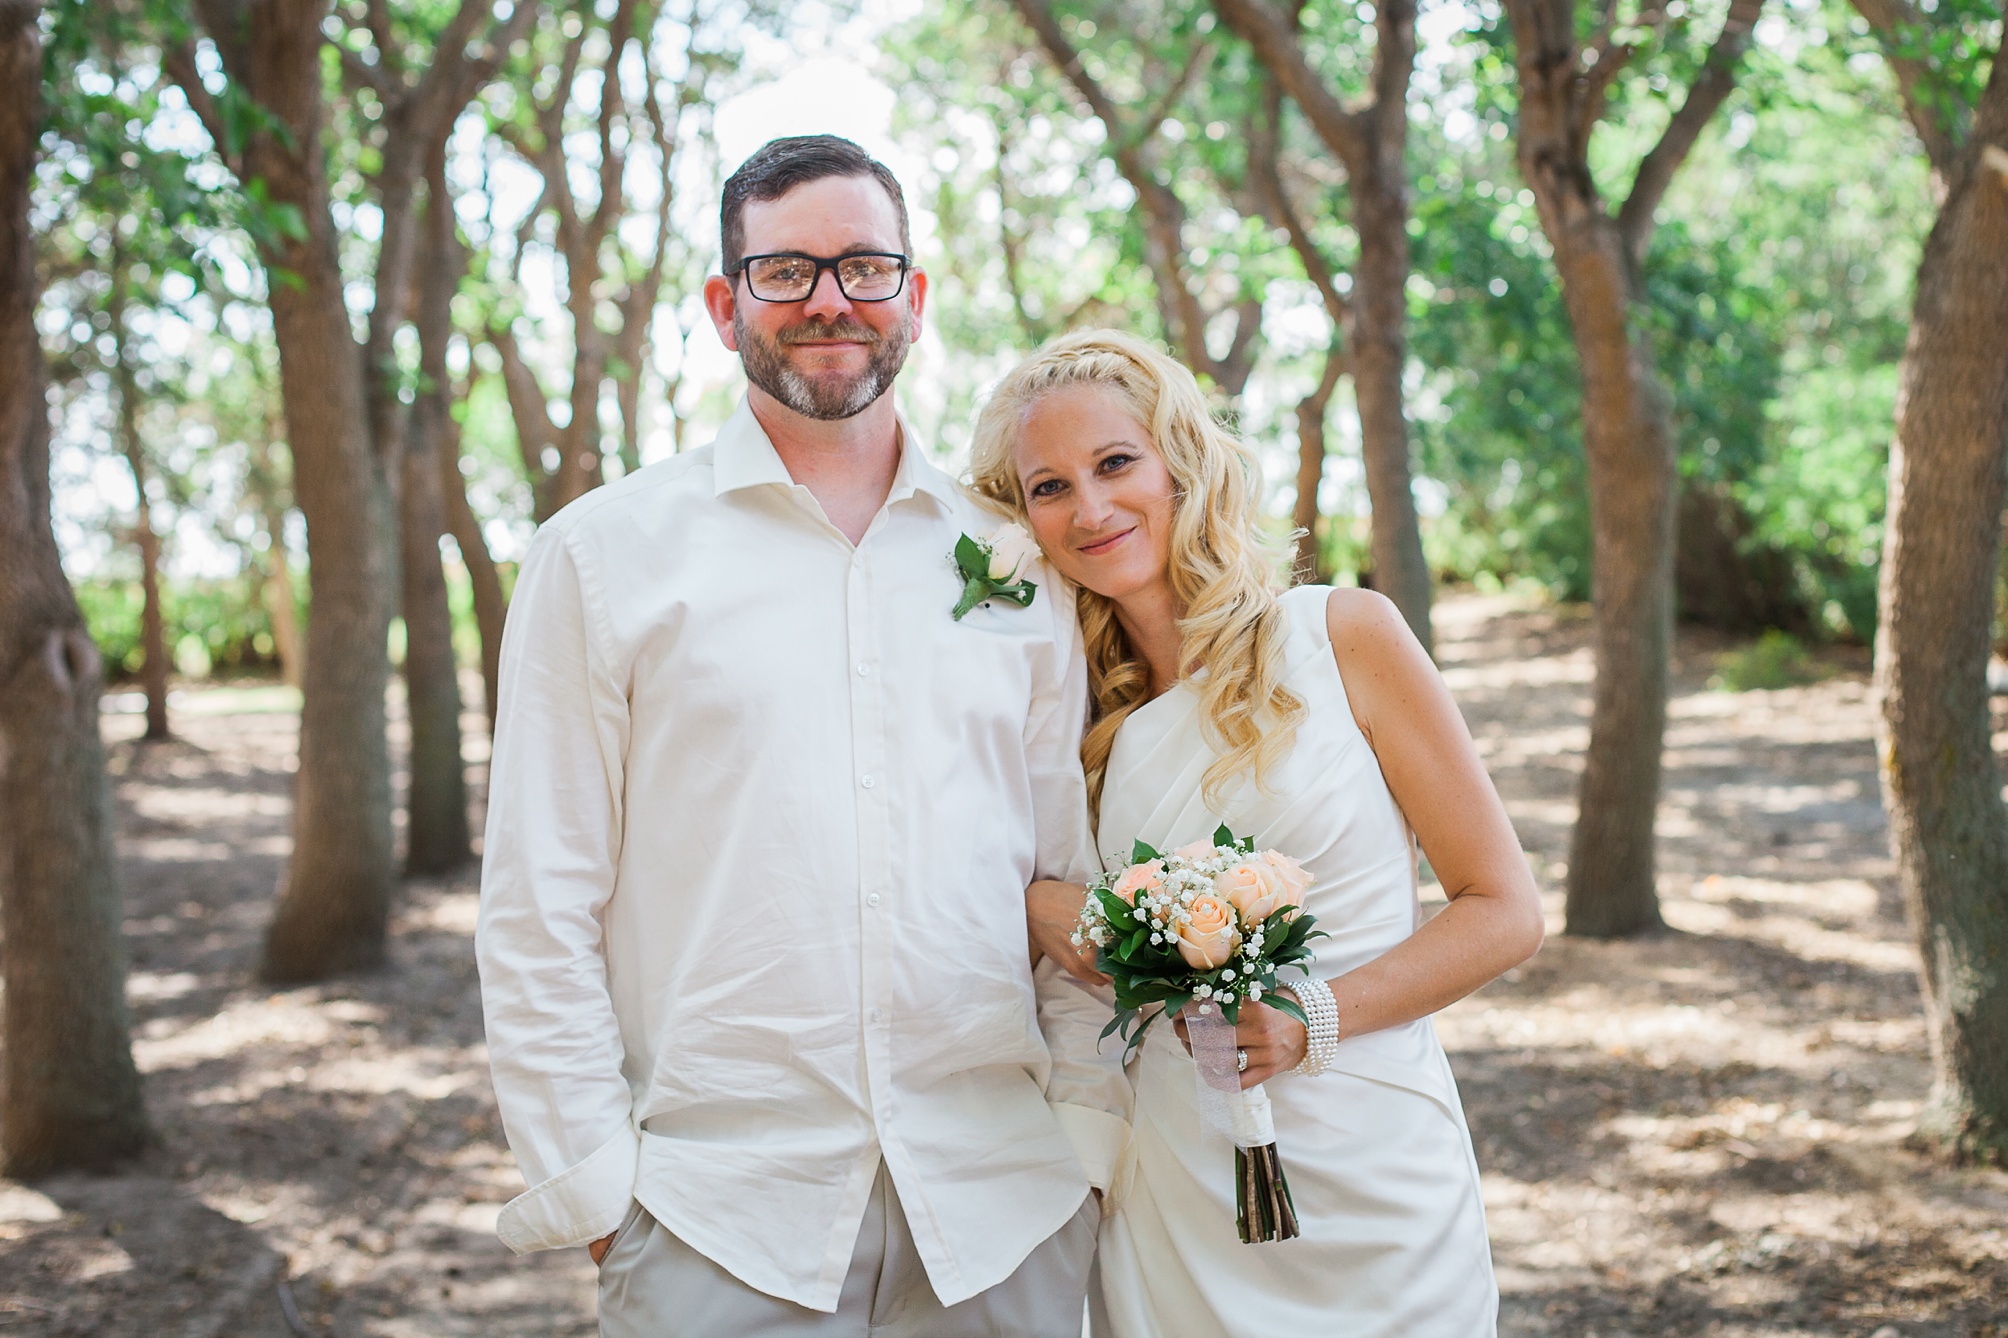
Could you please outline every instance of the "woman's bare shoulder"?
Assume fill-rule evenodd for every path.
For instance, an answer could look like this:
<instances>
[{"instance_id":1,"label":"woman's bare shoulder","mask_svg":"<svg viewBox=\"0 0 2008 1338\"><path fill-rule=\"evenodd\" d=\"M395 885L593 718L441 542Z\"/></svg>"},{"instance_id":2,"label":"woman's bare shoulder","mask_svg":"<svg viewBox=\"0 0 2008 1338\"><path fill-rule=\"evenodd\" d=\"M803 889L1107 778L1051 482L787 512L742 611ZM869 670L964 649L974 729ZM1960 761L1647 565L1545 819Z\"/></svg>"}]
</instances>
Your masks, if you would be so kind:
<instances>
[{"instance_id":1,"label":"woman's bare shoulder","mask_svg":"<svg viewBox=\"0 0 2008 1338\"><path fill-rule=\"evenodd\" d=\"M1376 720L1405 717L1441 689L1432 662L1391 599L1372 591L1352 588L1335 588L1328 599L1326 617L1333 656L1345 685L1353 715L1371 741Z\"/></svg>"},{"instance_id":2,"label":"woman's bare shoulder","mask_svg":"<svg viewBox=\"0 0 2008 1338\"><path fill-rule=\"evenodd\" d=\"M1350 654L1372 655L1401 652L1411 645L1418 652L1420 647L1398 609L1386 596L1367 589L1338 587L1331 590L1326 607L1327 628L1335 653L1343 660Z\"/></svg>"}]
</instances>

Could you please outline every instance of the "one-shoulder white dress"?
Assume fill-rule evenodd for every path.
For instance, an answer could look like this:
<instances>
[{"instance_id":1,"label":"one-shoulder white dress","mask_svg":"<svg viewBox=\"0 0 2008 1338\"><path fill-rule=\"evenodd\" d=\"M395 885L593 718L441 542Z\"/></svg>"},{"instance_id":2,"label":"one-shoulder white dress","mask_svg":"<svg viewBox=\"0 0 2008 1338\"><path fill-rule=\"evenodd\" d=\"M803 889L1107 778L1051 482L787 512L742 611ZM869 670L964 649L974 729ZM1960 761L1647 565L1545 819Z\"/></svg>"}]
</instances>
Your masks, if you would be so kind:
<instances>
[{"instance_id":1,"label":"one-shoulder white dress","mask_svg":"<svg viewBox=\"0 0 2008 1338\"><path fill-rule=\"evenodd\" d=\"M1168 1024L1155 1024L1129 1070L1135 1094L1133 1132L1101 1231L1094 1329L1107 1338L1278 1338L1489 1338L1496 1333L1497 1298L1477 1169L1455 1082L1431 1021L1341 1039L1332 1068L1316 1078L1284 1073L1267 1081L1278 1144L1303 1234L1289 1241L1245 1245L1236 1236L1233 1145L1204 1126L1195 1093L1194 1066ZM1413 933L1419 921L1414 839L1352 714L1330 645L1326 617L1329 587L1305 586L1281 597L1289 619L1286 683L1309 707L1288 757L1267 776L1266 791L1244 781L1215 813L1201 795L1201 777L1216 755L1201 734L1195 690L1183 683L1130 714L1114 742L1102 798L1097 848L1120 863L1138 838L1164 850L1209 836L1223 820L1236 834L1297 858L1316 880L1304 907L1332 937L1316 941L1316 974L1328 980L1381 955Z\"/></svg>"}]
</instances>

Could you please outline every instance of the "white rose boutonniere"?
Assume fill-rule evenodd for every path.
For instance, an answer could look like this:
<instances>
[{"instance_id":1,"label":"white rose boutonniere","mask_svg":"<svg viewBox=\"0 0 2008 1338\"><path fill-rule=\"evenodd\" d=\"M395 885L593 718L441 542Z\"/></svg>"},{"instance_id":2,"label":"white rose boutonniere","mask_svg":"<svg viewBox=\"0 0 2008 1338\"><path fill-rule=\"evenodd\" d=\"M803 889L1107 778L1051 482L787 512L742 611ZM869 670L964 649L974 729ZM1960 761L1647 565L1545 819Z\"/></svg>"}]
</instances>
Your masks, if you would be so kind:
<instances>
[{"instance_id":1,"label":"white rose boutonniere","mask_svg":"<svg viewBox=\"0 0 2008 1338\"><path fill-rule=\"evenodd\" d=\"M965 534L960 537L950 558L964 583L963 593L951 611L957 621L978 605L994 597L1027 608L1035 598L1036 584L1019 576L1039 554L1037 543L1023 527L1011 521L981 540Z\"/></svg>"}]
</instances>

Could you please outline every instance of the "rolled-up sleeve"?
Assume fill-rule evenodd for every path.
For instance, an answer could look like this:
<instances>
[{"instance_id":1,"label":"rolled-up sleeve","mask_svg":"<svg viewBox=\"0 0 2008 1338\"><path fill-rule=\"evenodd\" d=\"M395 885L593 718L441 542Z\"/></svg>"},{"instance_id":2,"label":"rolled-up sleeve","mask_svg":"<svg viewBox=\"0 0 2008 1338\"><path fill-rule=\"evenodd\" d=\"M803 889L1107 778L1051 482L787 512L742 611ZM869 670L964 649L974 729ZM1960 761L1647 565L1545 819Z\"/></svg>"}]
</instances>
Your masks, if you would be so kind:
<instances>
[{"instance_id":1,"label":"rolled-up sleeve","mask_svg":"<svg viewBox=\"0 0 2008 1338\"><path fill-rule=\"evenodd\" d=\"M517 1252L580 1244L614 1231L630 1206L640 1147L602 948L603 912L613 890L621 843L623 776L628 724L626 695L607 658L604 602L566 543L560 526L542 529L526 556L514 593L503 644L495 745L491 766L477 948L493 1079L507 1138L529 1189L504 1208L497 1228L504 1243Z\"/></svg>"},{"instance_id":2,"label":"rolled-up sleeve","mask_svg":"<svg viewBox=\"0 0 2008 1338\"><path fill-rule=\"evenodd\" d=\"M1024 737L1037 829L1038 877L1080 883L1091 879L1101 868L1093 846L1079 747L1087 711L1087 677L1071 590L1049 570L1041 588L1052 592L1048 613L1055 620L1054 661L1034 697ZM1046 960L1035 971L1039 1021L1051 1058L1046 1098L1094 1187L1107 1191L1129 1132L1131 1089L1121 1064L1121 1042L1101 1045L1100 1034L1112 1015L1112 1003Z\"/></svg>"}]
</instances>

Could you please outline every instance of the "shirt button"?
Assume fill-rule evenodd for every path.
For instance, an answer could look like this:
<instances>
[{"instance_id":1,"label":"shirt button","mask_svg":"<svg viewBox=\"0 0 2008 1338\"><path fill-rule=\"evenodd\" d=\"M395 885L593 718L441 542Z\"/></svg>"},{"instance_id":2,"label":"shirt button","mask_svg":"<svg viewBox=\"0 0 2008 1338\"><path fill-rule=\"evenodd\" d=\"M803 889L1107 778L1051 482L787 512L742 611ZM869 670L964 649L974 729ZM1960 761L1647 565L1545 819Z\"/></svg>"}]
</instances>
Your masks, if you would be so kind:
<instances>
[{"instance_id":1,"label":"shirt button","mask_svg":"<svg viewBox=\"0 0 2008 1338\"><path fill-rule=\"evenodd\" d=\"M869 676L870 670L870 665L861 661L856 667L856 671L859 676Z\"/></svg>"},{"instance_id":2,"label":"shirt button","mask_svg":"<svg viewBox=\"0 0 2008 1338\"><path fill-rule=\"evenodd\" d=\"M876 907L880 904L881 898L878 893L870 893L866 899L867 905L871 907Z\"/></svg>"},{"instance_id":3,"label":"shirt button","mask_svg":"<svg viewBox=\"0 0 2008 1338\"><path fill-rule=\"evenodd\" d=\"M875 784L875 778L870 775L863 775L860 782L863 788L868 789L874 788Z\"/></svg>"},{"instance_id":4,"label":"shirt button","mask_svg":"<svg viewBox=\"0 0 2008 1338\"><path fill-rule=\"evenodd\" d=\"M874 1024L883 1023L886 1019L886 1014L884 1009L875 1007L871 1010L870 1019Z\"/></svg>"}]
</instances>

